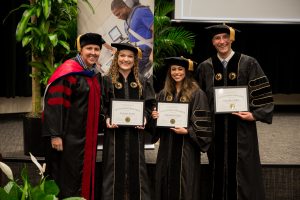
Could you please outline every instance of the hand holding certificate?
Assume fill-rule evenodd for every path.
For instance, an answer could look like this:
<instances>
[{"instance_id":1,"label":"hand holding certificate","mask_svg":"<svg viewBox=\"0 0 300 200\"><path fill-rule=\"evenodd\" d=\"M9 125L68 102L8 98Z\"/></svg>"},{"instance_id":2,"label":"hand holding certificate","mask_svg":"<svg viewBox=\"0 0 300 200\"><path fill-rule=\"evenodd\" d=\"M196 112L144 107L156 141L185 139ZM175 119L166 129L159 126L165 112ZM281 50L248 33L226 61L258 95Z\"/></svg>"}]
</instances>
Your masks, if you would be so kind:
<instances>
[{"instance_id":1,"label":"hand holding certificate","mask_svg":"<svg viewBox=\"0 0 300 200\"><path fill-rule=\"evenodd\" d=\"M157 107L158 113L159 111L159 116L157 119L157 126L160 127L187 127L188 125L188 108L189 104L187 103L172 103L162 102L158 102Z\"/></svg>"},{"instance_id":2,"label":"hand holding certificate","mask_svg":"<svg viewBox=\"0 0 300 200\"><path fill-rule=\"evenodd\" d=\"M120 126L143 126L144 124L144 102L142 101L137 101L119 100L113 99L111 103L111 123Z\"/></svg>"},{"instance_id":3,"label":"hand holding certificate","mask_svg":"<svg viewBox=\"0 0 300 200\"><path fill-rule=\"evenodd\" d=\"M245 86L239 86L235 87L215 87L214 90L215 114L222 113L229 113L243 111L247 111L249 110L248 99L248 88Z\"/></svg>"}]
</instances>

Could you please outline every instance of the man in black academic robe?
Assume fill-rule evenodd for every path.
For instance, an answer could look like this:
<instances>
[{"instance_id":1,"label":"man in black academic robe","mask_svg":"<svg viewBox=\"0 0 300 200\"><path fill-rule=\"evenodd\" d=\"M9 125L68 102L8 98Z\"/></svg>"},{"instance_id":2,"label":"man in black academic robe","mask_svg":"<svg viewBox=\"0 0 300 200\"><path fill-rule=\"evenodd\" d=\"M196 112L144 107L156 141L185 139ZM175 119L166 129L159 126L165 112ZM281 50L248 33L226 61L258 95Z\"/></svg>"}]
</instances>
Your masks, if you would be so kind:
<instances>
[{"instance_id":1,"label":"man in black academic robe","mask_svg":"<svg viewBox=\"0 0 300 200\"><path fill-rule=\"evenodd\" d=\"M211 34L213 44L218 51L217 55L213 56L201 63L198 67L196 77L201 88L206 92L212 113L214 113L214 86L247 86L248 90L249 104L249 112L241 112L222 114L216 114L213 116L214 130L214 137L213 144L208 152L209 160L212 171L212 198L215 200L261 200L265 199L259 152L256 123L258 121L265 123L272 123L273 110L274 108L271 87L268 79L255 58L236 52L231 49L231 44L234 40L235 29L226 25L216 25L208 28ZM226 67L221 63L226 60Z\"/></svg>"}]
</instances>

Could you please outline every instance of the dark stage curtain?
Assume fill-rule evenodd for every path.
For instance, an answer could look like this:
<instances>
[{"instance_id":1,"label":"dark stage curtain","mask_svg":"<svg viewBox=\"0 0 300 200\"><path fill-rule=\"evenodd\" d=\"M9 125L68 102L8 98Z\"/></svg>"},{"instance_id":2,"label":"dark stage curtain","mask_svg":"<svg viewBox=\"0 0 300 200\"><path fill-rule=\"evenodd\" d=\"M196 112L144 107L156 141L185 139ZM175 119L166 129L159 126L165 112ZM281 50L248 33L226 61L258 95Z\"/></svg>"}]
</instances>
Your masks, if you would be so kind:
<instances>
[{"instance_id":1,"label":"dark stage curtain","mask_svg":"<svg viewBox=\"0 0 300 200\"><path fill-rule=\"evenodd\" d=\"M233 49L236 51L247 54L256 58L270 80L272 88L274 94L279 93L291 94L292 93L300 93L300 79L299 77L300 71L299 52L298 48L300 44L299 35L300 37L300 24L229 24L240 31L236 35L236 40L233 44ZM194 53L196 57L200 61L205 59L215 52L207 35L207 33L204 29L197 37L196 46ZM207 25L207 24L197 28L203 30Z\"/></svg>"},{"instance_id":2,"label":"dark stage curtain","mask_svg":"<svg viewBox=\"0 0 300 200\"><path fill-rule=\"evenodd\" d=\"M242 32L236 34L236 40L233 44L233 50L247 54L254 57L258 60L266 74L270 80L274 94L279 93L289 94L296 93L300 93L300 64L299 60L300 32L300 24L258 24L252 23L237 24L228 24ZM31 71L31 67L26 64L31 58L23 47L22 49L21 43L17 43L15 39L15 31L17 23L20 20L22 12L17 12L9 16L5 22L1 24L0 34L1 42L1 62L0 97L31 96L31 79L29 75ZM186 22L182 23L175 23L173 24L183 26L187 29L197 34L196 39L196 44L192 56L186 55L199 63L215 53L205 27L213 25L209 23L191 23ZM1 22L9 11L19 6L22 2L14 0L4 1L0 9ZM160 72L156 74L157 78L154 83L157 91L161 89L165 77L165 73Z\"/></svg>"},{"instance_id":3,"label":"dark stage curtain","mask_svg":"<svg viewBox=\"0 0 300 200\"><path fill-rule=\"evenodd\" d=\"M299 51L300 43L300 24L256 24L252 23L242 24L234 23L236 24L227 24L241 31L236 34L236 40L232 46L234 51L236 51L255 57L258 61L271 82L272 89L274 94L278 93L289 94L300 93L300 77L300 49ZM205 27L216 24L206 23L196 23L192 22L176 23L174 21L173 25L183 26L188 30L196 33L196 43L192 57L188 55L185 56L190 57L199 63L216 53L206 30ZM164 77L158 77L158 80L164 80Z\"/></svg>"},{"instance_id":4,"label":"dark stage curtain","mask_svg":"<svg viewBox=\"0 0 300 200\"><path fill-rule=\"evenodd\" d=\"M30 96L31 96L31 79L29 76L31 69L27 64L28 60L30 59L30 55L26 55L26 49L22 48L21 43L17 43L15 39L15 35L16 27L18 22L21 18L22 12L16 12L12 14L3 22L4 18L8 15L9 11L21 5L22 1L14 0L8 1L3 1L0 9L0 17L1 21L0 26L0 31L1 45L0 52L1 60L0 97Z\"/></svg>"}]
</instances>

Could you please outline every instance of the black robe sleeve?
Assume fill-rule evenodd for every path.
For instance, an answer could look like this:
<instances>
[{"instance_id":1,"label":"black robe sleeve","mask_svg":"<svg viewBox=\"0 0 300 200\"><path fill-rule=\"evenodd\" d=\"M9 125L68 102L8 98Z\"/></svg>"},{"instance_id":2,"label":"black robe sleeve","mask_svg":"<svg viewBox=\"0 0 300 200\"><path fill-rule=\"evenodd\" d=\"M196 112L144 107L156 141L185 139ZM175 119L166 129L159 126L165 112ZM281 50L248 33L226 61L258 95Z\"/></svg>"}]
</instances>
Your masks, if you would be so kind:
<instances>
[{"instance_id":1,"label":"black robe sleeve","mask_svg":"<svg viewBox=\"0 0 300 200\"><path fill-rule=\"evenodd\" d=\"M73 76L68 76L59 79L51 84L51 85L48 89L46 96L45 94L44 107L45 107L43 115L44 120L43 125L43 136L49 136L54 137L56 136L63 137L65 129L64 126L66 124L65 121L67 118L66 116L71 105L72 86L76 83L76 78Z\"/></svg>"},{"instance_id":2,"label":"black robe sleeve","mask_svg":"<svg viewBox=\"0 0 300 200\"><path fill-rule=\"evenodd\" d=\"M206 152L208 149L212 139L212 132L211 115L210 113L206 95L205 94L200 88L199 90L195 91L193 97L192 101L190 103L190 115L188 129L189 134L192 139L199 147L202 152Z\"/></svg>"},{"instance_id":3,"label":"black robe sleeve","mask_svg":"<svg viewBox=\"0 0 300 200\"><path fill-rule=\"evenodd\" d=\"M142 79L143 91L143 97L145 104L145 115L144 113L146 120L145 131L151 134L151 143L156 143L157 141L158 140L153 137L155 133L155 125L154 121L151 116L151 113L153 109L156 105L156 98L155 100L156 95L153 86L148 78L144 78Z\"/></svg>"},{"instance_id":4,"label":"black robe sleeve","mask_svg":"<svg viewBox=\"0 0 300 200\"><path fill-rule=\"evenodd\" d=\"M151 113L156 104L155 93L154 89L149 79L145 78L142 79L143 89L143 98L145 102L145 116L148 123L151 119Z\"/></svg>"},{"instance_id":5,"label":"black robe sleeve","mask_svg":"<svg viewBox=\"0 0 300 200\"><path fill-rule=\"evenodd\" d=\"M272 122L274 106L273 102L272 91L269 81L267 77L264 73L261 67L256 59L245 55L243 55L241 61L241 65L245 62L250 62L248 66L249 76L248 82L249 94L250 110L257 121L261 121L262 122L271 124Z\"/></svg>"},{"instance_id":6,"label":"black robe sleeve","mask_svg":"<svg viewBox=\"0 0 300 200\"><path fill-rule=\"evenodd\" d=\"M101 103L101 114L104 115L104 119L105 118L109 116L110 116L110 109L109 111L110 105L110 100L113 96L113 87L111 79L109 76L104 76L102 79L102 91L101 98L102 102Z\"/></svg>"}]
</instances>

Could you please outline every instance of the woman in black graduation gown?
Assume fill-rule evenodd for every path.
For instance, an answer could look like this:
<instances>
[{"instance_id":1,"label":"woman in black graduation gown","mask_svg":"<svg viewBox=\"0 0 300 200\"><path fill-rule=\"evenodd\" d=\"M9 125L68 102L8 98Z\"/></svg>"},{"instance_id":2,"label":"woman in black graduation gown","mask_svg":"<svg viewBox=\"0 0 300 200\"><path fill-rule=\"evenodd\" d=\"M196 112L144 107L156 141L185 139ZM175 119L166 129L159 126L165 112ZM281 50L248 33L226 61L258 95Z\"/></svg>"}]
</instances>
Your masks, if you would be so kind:
<instances>
[{"instance_id":1,"label":"woman in black graduation gown","mask_svg":"<svg viewBox=\"0 0 300 200\"><path fill-rule=\"evenodd\" d=\"M107 128L104 135L103 154L103 173L102 200L122 200L126 199L135 200L150 200L150 189L145 161L144 148L144 126L132 127L123 127L115 124L111 124L110 107L110 102L112 98L130 100L145 100L145 124L151 113L152 104L155 100L155 94L151 84L148 80L141 78L138 72L138 61L139 49L127 43L113 43L112 46L118 48L111 66L110 71L108 76L104 77L104 83L108 89L103 95L104 107L106 115L106 124Z\"/></svg>"},{"instance_id":2,"label":"woman in black graduation gown","mask_svg":"<svg viewBox=\"0 0 300 200\"><path fill-rule=\"evenodd\" d=\"M175 200L179 199L190 200L200 200L200 152L206 152L211 142L211 122L209 108L206 95L198 86L196 82L192 78L190 72L193 71L194 64L191 60L181 57L171 57L164 59L169 68L167 74L164 89L158 94L157 101L174 102L189 102L189 108L188 124L187 128L182 127L166 128L156 127L155 136L160 139L160 144L158 152L156 169L155 196L155 200ZM152 113L153 119L157 119L160 113L155 109Z\"/></svg>"}]
</instances>

